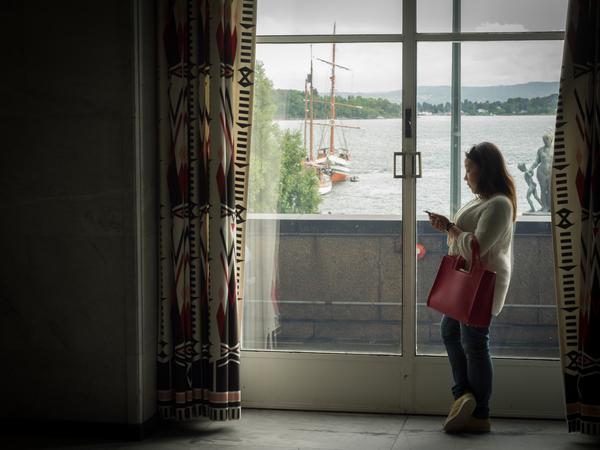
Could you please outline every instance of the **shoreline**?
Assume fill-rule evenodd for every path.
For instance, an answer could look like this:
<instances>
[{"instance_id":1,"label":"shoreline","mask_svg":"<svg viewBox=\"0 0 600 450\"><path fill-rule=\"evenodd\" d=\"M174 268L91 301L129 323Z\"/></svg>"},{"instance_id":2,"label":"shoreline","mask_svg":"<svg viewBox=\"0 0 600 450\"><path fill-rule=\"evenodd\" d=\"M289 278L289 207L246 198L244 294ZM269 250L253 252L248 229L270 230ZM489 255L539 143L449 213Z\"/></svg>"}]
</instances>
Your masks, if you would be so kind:
<instances>
[{"instance_id":1,"label":"shoreline","mask_svg":"<svg viewBox=\"0 0 600 450\"><path fill-rule=\"evenodd\" d=\"M524 117L555 116L555 114L461 114L461 116L470 117ZM401 120L403 117L384 117L362 118L352 118L336 117L336 120L350 120L354 121L373 120ZM451 114L426 114L418 113L416 117L451 117ZM273 121L281 122L286 121L304 121L303 117L298 118L274 118ZM313 121L328 121L328 118L314 118Z\"/></svg>"}]
</instances>

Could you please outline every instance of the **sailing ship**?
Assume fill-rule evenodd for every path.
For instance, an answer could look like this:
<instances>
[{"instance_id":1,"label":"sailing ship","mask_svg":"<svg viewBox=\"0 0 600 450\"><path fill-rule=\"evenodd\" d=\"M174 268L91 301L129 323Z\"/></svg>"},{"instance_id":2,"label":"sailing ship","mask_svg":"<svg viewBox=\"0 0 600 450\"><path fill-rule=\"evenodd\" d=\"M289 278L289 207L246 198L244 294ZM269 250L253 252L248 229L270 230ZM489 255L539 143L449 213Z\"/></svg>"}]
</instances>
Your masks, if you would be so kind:
<instances>
[{"instance_id":1,"label":"sailing ship","mask_svg":"<svg viewBox=\"0 0 600 450\"><path fill-rule=\"evenodd\" d=\"M336 128L360 128L354 126L342 125L336 122L336 105L340 106L360 109L362 107L343 103L336 103L335 99L336 79L336 69L351 70L346 67L336 63L336 46L335 41L332 45L332 56L331 61L315 58L321 62L327 64L331 67L330 86L330 97L328 102L313 99L313 59L311 50L311 57L310 72L305 79L305 100L304 139L305 150L308 146L308 158L307 165L314 167L319 179L319 192L323 195L331 192L334 183L350 180L355 181L356 177L351 177L351 155L347 146L336 148L335 143ZM324 127L329 133L329 146L318 148L315 155L314 146L314 125ZM316 102L329 104L328 122L324 123L314 123L314 106ZM334 22L333 35L335 35L336 27Z\"/></svg>"},{"instance_id":2,"label":"sailing ship","mask_svg":"<svg viewBox=\"0 0 600 450\"><path fill-rule=\"evenodd\" d=\"M313 106L314 104L312 79L313 81L313 69L312 46L311 47L311 56L310 71L305 80L304 102L305 106L304 110L305 114L304 121L304 141L305 153L308 145L308 158L305 164L316 171L319 183L319 194L324 195L330 193L332 189L331 170L324 165L319 163L315 160L314 149L314 111ZM309 139L307 139L307 131L309 131Z\"/></svg>"}]
</instances>

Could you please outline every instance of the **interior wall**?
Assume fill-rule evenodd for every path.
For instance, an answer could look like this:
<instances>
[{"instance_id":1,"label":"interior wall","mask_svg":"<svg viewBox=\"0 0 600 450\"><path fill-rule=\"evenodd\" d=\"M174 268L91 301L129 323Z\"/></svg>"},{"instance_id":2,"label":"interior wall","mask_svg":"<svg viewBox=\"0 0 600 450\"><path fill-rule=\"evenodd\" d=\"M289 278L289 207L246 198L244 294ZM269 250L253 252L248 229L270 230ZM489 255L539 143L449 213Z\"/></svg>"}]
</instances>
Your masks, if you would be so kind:
<instances>
[{"instance_id":1,"label":"interior wall","mask_svg":"<svg viewBox=\"0 0 600 450\"><path fill-rule=\"evenodd\" d=\"M152 240L156 234L152 181L156 180L152 131L146 127L153 125L153 98L140 101L140 92L153 90L152 82L140 83L139 58L146 58L146 69L153 63L152 53L136 54L135 19L139 9L136 1L108 0L101 2L64 1L58 2L9 0L0 2L0 49L3 61L0 77L0 256L0 354L3 360L0 375L0 417L87 421L110 423L138 423L153 415L153 337L156 316L152 317L155 257ZM153 33L153 2L148 3L148 12L141 14L145 32Z\"/></svg>"},{"instance_id":2,"label":"interior wall","mask_svg":"<svg viewBox=\"0 0 600 450\"><path fill-rule=\"evenodd\" d=\"M134 111L136 136L136 178L137 218L136 235L137 249L136 264L138 271L136 315L141 330L132 338L137 338L141 353L134 358L138 362L139 376L140 405L136 412L135 418L145 422L154 416L157 410L156 363L158 315L158 196L158 168L157 145L158 139L157 98L157 60L156 55L157 31L156 0L133 0L135 20L134 53L135 67L134 71L135 105Z\"/></svg>"}]
</instances>

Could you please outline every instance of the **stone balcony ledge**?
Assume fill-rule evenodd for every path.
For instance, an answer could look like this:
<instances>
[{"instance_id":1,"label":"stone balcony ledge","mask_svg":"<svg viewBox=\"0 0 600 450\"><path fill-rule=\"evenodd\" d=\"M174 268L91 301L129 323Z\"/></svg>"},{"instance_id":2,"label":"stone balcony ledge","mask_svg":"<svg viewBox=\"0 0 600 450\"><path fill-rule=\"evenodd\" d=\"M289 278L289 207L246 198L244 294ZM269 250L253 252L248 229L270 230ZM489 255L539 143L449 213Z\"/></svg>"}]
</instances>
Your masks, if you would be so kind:
<instances>
[{"instance_id":1,"label":"stone balcony ledge","mask_svg":"<svg viewBox=\"0 0 600 450\"><path fill-rule=\"evenodd\" d=\"M250 215L247 230L248 247L258 249L267 241L274 242L278 238L277 246L267 246L277 251L276 291L252 290L252 282L246 284L246 315L255 315L252 303L276 302L280 327L279 344L285 347L294 342L313 343L321 348L341 342L355 342L358 347L368 342L378 342L388 347L400 339L402 284L402 220L395 216ZM504 348L543 348L543 355L558 353L557 340L551 224L548 216L524 216L516 222L515 230L513 275L505 307L492 328L492 344ZM439 330L440 314L425 307L426 298L442 257L447 252L446 237L432 228L424 217L417 221L417 242L425 248L425 255L417 261L417 335L424 347L436 348L440 347ZM250 260L246 274L255 283L260 274Z\"/></svg>"}]
</instances>

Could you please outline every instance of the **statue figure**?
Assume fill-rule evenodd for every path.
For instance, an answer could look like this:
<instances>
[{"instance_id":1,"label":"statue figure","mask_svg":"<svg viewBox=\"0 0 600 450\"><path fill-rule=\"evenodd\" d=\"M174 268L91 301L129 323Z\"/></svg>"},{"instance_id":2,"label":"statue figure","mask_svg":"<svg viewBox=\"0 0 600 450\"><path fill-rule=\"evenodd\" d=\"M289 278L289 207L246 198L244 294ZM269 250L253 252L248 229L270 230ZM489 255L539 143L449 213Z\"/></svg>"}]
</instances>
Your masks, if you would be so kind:
<instances>
[{"instance_id":1,"label":"statue figure","mask_svg":"<svg viewBox=\"0 0 600 450\"><path fill-rule=\"evenodd\" d=\"M537 167L536 176L540 187L541 211L545 212L549 212L551 207L551 186L550 179L553 154L553 135L549 133L543 136L544 146L538 148L536 158L530 169L531 172Z\"/></svg>"},{"instance_id":2,"label":"statue figure","mask_svg":"<svg viewBox=\"0 0 600 450\"><path fill-rule=\"evenodd\" d=\"M542 202L537 193L537 185L533 179L533 171L527 168L525 163L519 163L517 167L524 173L524 177L528 187L526 198L530 206L529 212L535 212L535 207L533 202L531 199L532 195L541 206Z\"/></svg>"}]
</instances>

